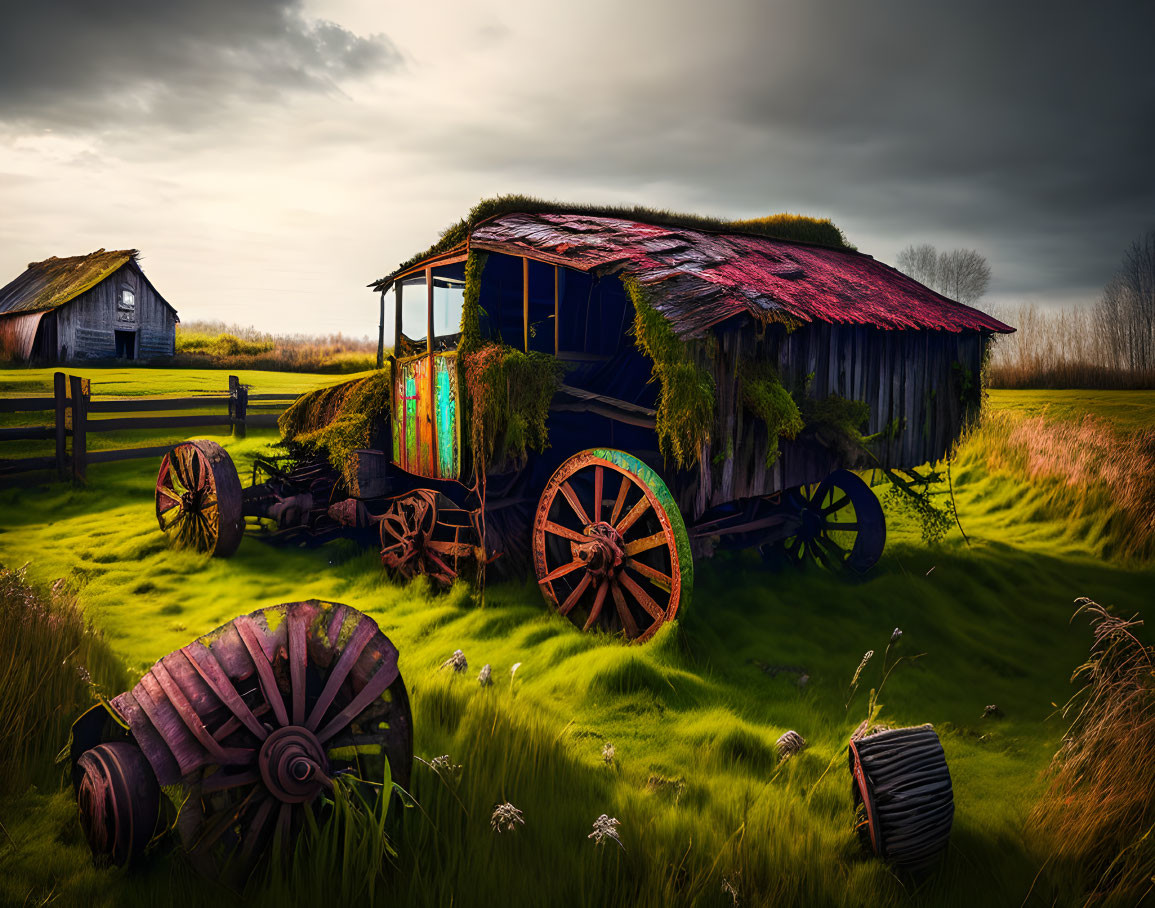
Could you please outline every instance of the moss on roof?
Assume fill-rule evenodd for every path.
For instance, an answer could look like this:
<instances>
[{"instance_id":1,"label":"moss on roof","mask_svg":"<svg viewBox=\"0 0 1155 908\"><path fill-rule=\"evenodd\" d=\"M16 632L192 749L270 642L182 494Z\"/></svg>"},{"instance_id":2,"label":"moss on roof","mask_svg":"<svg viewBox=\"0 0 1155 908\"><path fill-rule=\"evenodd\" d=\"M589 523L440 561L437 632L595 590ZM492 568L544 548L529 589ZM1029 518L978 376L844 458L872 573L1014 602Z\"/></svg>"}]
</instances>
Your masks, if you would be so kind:
<instances>
[{"instance_id":1,"label":"moss on roof","mask_svg":"<svg viewBox=\"0 0 1155 908\"><path fill-rule=\"evenodd\" d=\"M792 214L778 214L767 217L737 221L639 206L611 206L584 204L566 204L518 194L511 194L481 200L465 217L442 232L440 239L434 245L403 263L391 273L369 286L379 289L392 280L393 276L432 256L449 251L465 242L473 228L483 221L502 215L515 213L534 214L581 214L597 217L609 217L671 227L678 227L716 232L730 232L752 234L788 241L809 243L837 249L854 250L841 230L830 220Z\"/></svg>"},{"instance_id":2,"label":"moss on roof","mask_svg":"<svg viewBox=\"0 0 1155 908\"><path fill-rule=\"evenodd\" d=\"M54 309L66 303L92 288L129 262L137 260L138 250L108 251L101 249L87 255L62 258L52 257L40 262L29 263L27 270L0 290L0 314L29 313Z\"/></svg>"}]
</instances>

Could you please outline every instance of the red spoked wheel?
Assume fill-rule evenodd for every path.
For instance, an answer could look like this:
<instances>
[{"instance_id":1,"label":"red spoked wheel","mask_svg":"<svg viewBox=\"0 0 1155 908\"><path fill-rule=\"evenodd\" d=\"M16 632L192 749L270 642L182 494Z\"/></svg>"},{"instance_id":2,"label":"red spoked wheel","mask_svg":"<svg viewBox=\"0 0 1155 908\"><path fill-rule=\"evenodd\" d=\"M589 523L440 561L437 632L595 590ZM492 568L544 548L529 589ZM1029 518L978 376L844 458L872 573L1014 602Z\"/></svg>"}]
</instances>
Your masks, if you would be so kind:
<instances>
[{"instance_id":1,"label":"red spoked wheel","mask_svg":"<svg viewBox=\"0 0 1155 908\"><path fill-rule=\"evenodd\" d=\"M407 789L412 763L412 723L406 690L397 667L397 650L369 617L343 604L313 600L270 607L236 619L159 660L132 690L111 701L163 786L181 786L177 828L186 851L200 871L229 883L241 883L272 847L290 854L292 841L307 823L306 813L321 821L332 809L337 785L352 784L368 797L389 796L392 781Z\"/></svg>"},{"instance_id":2,"label":"red spoked wheel","mask_svg":"<svg viewBox=\"0 0 1155 908\"><path fill-rule=\"evenodd\" d=\"M693 585L693 563L683 518L664 481L651 469L632 455L613 449L591 449L572 456L557 469L541 495L534 521L533 548L536 575L544 597L557 611L584 630L597 627L612 632L621 632L632 641L642 642L650 638L660 626L674 618L680 606L689 601Z\"/></svg>"},{"instance_id":3,"label":"red spoked wheel","mask_svg":"<svg viewBox=\"0 0 1155 908\"><path fill-rule=\"evenodd\" d=\"M235 552L243 536L242 493L237 473L229 454L219 445L207 439L178 444L162 460L155 487L156 516L161 529L178 547L187 547L219 557L227 557Z\"/></svg>"},{"instance_id":4,"label":"red spoked wheel","mask_svg":"<svg viewBox=\"0 0 1155 908\"><path fill-rule=\"evenodd\" d=\"M394 499L379 523L382 565L399 578L408 581L419 575L427 575L438 585L447 586L457 579L466 562L475 557L477 532L473 513L458 507L444 495L429 489L419 489Z\"/></svg>"},{"instance_id":5,"label":"red spoked wheel","mask_svg":"<svg viewBox=\"0 0 1155 908\"><path fill-rule=\"evenodd\" d=\"M781 543L787 557L795 565L811 559L831 570L864 573L874 566L882 555L886 538L885 516L880 503L868 485L851 471L838 470L819 483L790 490L785 494L785 504L798 519L798 531Z\"/></svg>"}]
</instances>

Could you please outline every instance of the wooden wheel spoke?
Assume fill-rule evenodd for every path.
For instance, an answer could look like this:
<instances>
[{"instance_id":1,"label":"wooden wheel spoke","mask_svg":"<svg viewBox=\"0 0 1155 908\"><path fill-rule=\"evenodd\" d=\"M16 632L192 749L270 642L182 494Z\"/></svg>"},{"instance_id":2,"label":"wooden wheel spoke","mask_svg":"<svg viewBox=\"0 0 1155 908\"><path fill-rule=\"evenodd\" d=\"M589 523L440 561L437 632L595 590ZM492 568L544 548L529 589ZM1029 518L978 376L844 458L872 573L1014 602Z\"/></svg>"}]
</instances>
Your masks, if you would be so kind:
<instances>
[{"instance_id":1,"label":"wooden wheel spoke","mask_svg":"<svg viewBox=\"0 0 1155 908\"><path fill-rule=\"evenodd\" d=\"M641 634L619 584L615 582L611 586L616 609L624 631L629 639L635 639Z\"/></svg>"},{"instance_id":2,"label":"wooden wheel spoke","mask_svg":"<svg viewBox=\"0 0 1155 908\"><path fill-rule=\"evenodd\" d=\"M245 831L243 838L243 844L240 855L242 862L247 864L252 857L270 816L277 803L273 796L268 796L261 803L257 810L256 814Z\"/></svg>"},{"instance_id":3,"label":"wooden wheel spoke","mask_svg":"<svg viewBox=\"0 0 1155 908\"><path fill-rule=\"evenodd\" d=\"M178 502L174 507L170 507L160 513L160 520L163 531L167 531L184 519L185 513Z\"/></svg>"},{"instance_id":4,"label":"wooden wheel spoke","mask_svg":"<svg viewBox=\"0 0 1155 908\"><path fill-rule=\"evenodd\" d=\"M824 530L829 531L839 531L858 532L859 526L858 522L828 522L824 524Z\"/></svg>"},{"instance_id":5,"label":"wooden wheel spoke","mask_svg":"<svg viewBox=\"0 0 1155 908\"><path fill-rule=\"evenodd\" d=\"M845 507L849 502L849 497L844 494L839 498L833 500L829 506L825 506L821 510L822 515L833 513Z\"/></svg>"},{"instance_id":6,"label":"wooden wheel spoke","mask_svg":"<svg viewBox=\"0 0 1155 908\"><path fill-rule=\"evenodd\" d=\"M659 531L649 536L629 542L625 545L625 552L629 557L657 547L661 545L668 545L669 539L664 529Z\"/></svg>"},{"instance_id":7,"label":"wooden wheel spoke","mask_svg":"<svg viewBox=\"0 0 1155 908\"><path fill-rule=\"evenodd\" d=\"M377 627L371 619L362 618L354 630L340 657L330 673L323 690L309 715L306 726L310 731L315 731L334 699L339 689L375 632Z\"/></svg>"},{"instance_id":8,"label":"wooden wheel spoke","mask_svg":"<svg viewBox=\"0 0 1155 908\"><path fill-rule=\"evenodd\" d=\"M595 622L601 614L604 601L611 581L607 578L603 579L597 590L596 596L588 617L583 627L583 631L588 630Z\"/></svg>"},{"instance_id":9,"label":"wooden wheel spoke","mask_svg":"<svg viewBox=\"0 0 1155 908\"><path fill-rule=\"evenodd\" d=\"M599 465L595 467L593 521L591 522L598 523L601 519L604 473L604 468Z\"/></svg>"},{"instance_id":10,"label":"wooden wheel spoke","mask_svg":"<svg viewBox=\"0 0 1155 908\"><path fill-rule=\"evenodd\" d=\"M558 607L558 613L563 616L567 615L577 604L580 600L582 596L591 583L591 576L588 572L582 576L578 584L573 590L562 604Z\"/></svg>"},{"instance_id":11,"label":"wooden wheel spoke","mask_svg":"<svg viewBox=\"0 0 1155 908\"><path fill-rule=\"evenodd\" d=\"M643 494L642 498L637 502L615 527L618 533L624 536L630 527L651 507L648 498Z\"/></svg>"},{"instance_id":12,"label":"wooden wheel spoke","mask_svg":"<svg viewBox=\"0 0 1155 908\"><path fill-rule=\"evenodd\" d=\"M243 643L254 664L266 700L272 708L278 723L282 726L289 725L288 717L280 691L270 662L262 646L259 632L249 616L241 616L233 621Z\"/></svg>"},{"instance_id":13,"label":"wooden wheel spoke","mask_svg":"<svg viewBox=\"0 0 1155 908\"><path fill-rule=\"evenodd\" d=\"M306 625L298 613L294 612L289 615L287 630L288 653L291 687L291 702L292 724L300 726L304 721L306 704L305 675L307 660Z\"/></svg>"},{"instance_id":14,"label":"wooden wheel spoke","mask_svg":"<svg viewBox=\"0 0 1155 908\"><path fill-rule=\"evenodd\" d=\"M840 561L844 560L848 557L848 553L842 547L825 535L819 535L816 539L818 547L838 557Z\"/></svg>"},{"instance_id":15,"label":"wooden wheel spoke","mask_svg":"<svg viewBox=\"0 0 1155 908\"><path fill-rule=\"evenodd\" d=\"M546 521L544 525L545 531L568 540L580 543L586 543L589 541L588 537L578 531L573 530L551 521Z\"/></svg>"},{"instance_id":16,"label":"wooden wheel spoke","mask_svg":"<svg viewBox=\"0 0 1155 908\"><path fill-rule=\"evenodd\" d=\"M665 610L627 574L623 573L619 577L621 585L633 596L647 613L656 621L663 621L665 617Z\"/></svg>"},{"instance_id":17,"label":"wooden wheel spoke","mask_svg":"<svg viewBox=\"0 0 1155 908\"><path fill-rule=\"evenodd\" d=\"M631 483L627 476L621 474L619 490L614 504L609 522L611 525L616 527L620 516L625 504Z\"/></svg>"},{"instance_id":18,"label":"wooden wheel spoke","mask_svg":"<svg viewBox=\"0 0 1155 908\"><path fill-rule=\"evenodd\" d=\"M578 498L576 493L567 481L560 484L560 490L581 522L586 526L590 525L592 522Z\"/></svg>"},{"instance_id":19,"label":"wooden wheel spoke","mask_svg":"<svg viewBox=\"0 0 1155 908\"><path fill-rule=\"evenodd\" d=\"M586 567L585 563L578 558L573 561L562 565L541 578L540 583L548 583L558 579L574 571Z\"/></svg>"},{"instance_id":20,"label":"wooden wheel spoke","mask_svg":"<svg viewBox=\"0 0 1155 908\"><path fill-rule=\"evenodd\" d=\"M670 575L663 574L662 572L633 558L627 558L625 563L626 567L645 577L652 583L659 588L668 593L672 591L672 579Z\"/></svg>"}]
</instances>

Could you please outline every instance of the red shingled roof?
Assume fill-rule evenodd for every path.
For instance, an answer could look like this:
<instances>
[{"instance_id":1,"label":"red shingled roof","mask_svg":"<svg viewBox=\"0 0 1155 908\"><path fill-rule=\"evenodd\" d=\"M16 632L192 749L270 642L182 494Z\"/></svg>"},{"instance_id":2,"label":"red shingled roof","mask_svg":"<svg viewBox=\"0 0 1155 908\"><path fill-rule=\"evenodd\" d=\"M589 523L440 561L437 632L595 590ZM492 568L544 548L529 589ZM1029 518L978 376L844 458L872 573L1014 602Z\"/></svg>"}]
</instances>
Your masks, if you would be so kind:
<instances>
[{"instance_id":1,"label":"red shingled roof","mask_svg":"<svg viewBox=\"0 0 1155 908\"><path fill-rule=\"evenodd\" d=\"M737 233L718 233L654 225L611 217L545 213L503 215L477 225L469 236L472 248L524 256L585 271L622 272L637 280L680 337L691 337L738 314L747 313L760 320L802 323L813 321L871 325L885 329L925 329L1008 333L1015 329L973 308L948 299L893 268L863 254Z\"/></svg>"}]
</instances>

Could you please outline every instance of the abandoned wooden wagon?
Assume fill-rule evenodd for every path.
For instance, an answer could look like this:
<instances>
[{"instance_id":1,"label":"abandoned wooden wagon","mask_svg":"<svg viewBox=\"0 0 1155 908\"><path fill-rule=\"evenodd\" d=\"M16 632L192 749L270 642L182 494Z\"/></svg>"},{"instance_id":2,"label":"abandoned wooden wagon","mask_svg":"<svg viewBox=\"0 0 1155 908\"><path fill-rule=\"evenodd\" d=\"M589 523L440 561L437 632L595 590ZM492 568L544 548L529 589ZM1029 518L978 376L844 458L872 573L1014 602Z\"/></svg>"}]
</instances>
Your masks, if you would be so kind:
<instances>
[{"instance_id":1,"label":"abandoned wooden wagon","mask_svg":"<svg viewBox=\"0 0 1155 908\"><path fill-rule=\"evenodd\" d=\"M993 334L1013 330L988 315L945 298L881 262L849 248L834 225L802 218L730 223L646 213L546 207L516 199L481 206L430 250L371 285L380 292L382 370L369 378L302 398L281 420L289 462L258 464L266 479L241 492L224 451L184 447L165 460L158 480L157 509L162 528L224 555L239 543L244 517L273 522L275 536L320 538L376 530L385 565L407 577L422 572L447 582L477 562L510 576L533 570L546 600L570 620L644 640L674 616L693 588L693 560L722 547L757 547L766 554L865 572L879 559L886 536L882 508L854 468L910 468L943 458L981 403L980 376ZM194 489L200 477L237 488L227 493ZM213 501L211 516L197 510L201 500Z\"/></svg>"},{"instance_id":2,"label":"abandoned wooden wagon","mask_svg":"<svg viewBox=\"0 0 1155 908\"><path fill-rule=\"evenodd\" d=\"M162 297L141 269L137 250L98 251L85 255L31 262L23 273L0 289L0 358L46 363L91 359L121 359L140 360L174 355L177 311Z\"/></svg>"}]
</instances>

